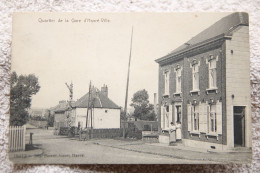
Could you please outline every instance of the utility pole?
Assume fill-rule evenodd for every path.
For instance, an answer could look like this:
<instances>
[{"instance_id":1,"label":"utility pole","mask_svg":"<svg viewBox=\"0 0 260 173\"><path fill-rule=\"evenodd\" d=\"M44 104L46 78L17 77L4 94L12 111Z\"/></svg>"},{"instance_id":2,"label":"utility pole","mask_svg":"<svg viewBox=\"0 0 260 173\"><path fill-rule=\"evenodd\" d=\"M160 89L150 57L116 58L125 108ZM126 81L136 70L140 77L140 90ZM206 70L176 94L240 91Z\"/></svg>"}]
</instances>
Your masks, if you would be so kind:
<instances>
[{"instance_id":1,"label":"utility pole","mask_svg":"<svg viewBox=\"0 0 260 173\"><path fill-rule=\"evenodd\" d=\"M124 115L124 121L126 121L127 109L128 93L129 80L130 68L131 62L132 46L133 30L133 26L132 28L131 38L130 47L130 52L129 56L128 71L127 77L126 92L125 102ZM123 138L125 138L125 122L123 122Z\"/></svg>"},{"instance_id":2,"label":"utility pole","mask_svg":"<svg viewBox=\"0 0 260 173\"><path fill-rule=\"evenodd\" d=\"M90 96L91 98L91 80L89 86L89 91L88 104L87 111L86 124L86 129L88 126L88 117L89 109L89 105L91 100Z\"/></svg>"},{"instance_id":3,"label":"utility pole","mask_svg":"<svg viewBox=\"0 0 260 173\"><path fill-rule=\"evenodd\" d=\"M68 89L69 89L70 95L69 94L70 98L69 103L69 107L67 111L68 111L67 120L68 125L69 129L69 136L71 136L71 115L72 107L71 103L72 105L73 95L73 84L72 81L70 85L69 85L66 83L65 83Z\"/></svg>"}]
</instances>

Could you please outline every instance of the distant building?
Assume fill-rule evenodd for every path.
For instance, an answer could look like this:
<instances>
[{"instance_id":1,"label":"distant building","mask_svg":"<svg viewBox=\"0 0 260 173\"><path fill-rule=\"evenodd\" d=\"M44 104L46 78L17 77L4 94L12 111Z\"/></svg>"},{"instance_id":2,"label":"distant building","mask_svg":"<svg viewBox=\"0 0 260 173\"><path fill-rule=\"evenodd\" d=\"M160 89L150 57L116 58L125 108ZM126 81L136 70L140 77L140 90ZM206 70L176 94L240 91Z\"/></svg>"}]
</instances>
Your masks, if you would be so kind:
<instances>
[{"instance_id":1,"label":"distant building","mask_svg":"<svg viewBox=\"0 0 260 173\"><path fill-rule=\"evenodd\" d=\"M125 118L127 118L127 121L135 121L135 117L133 115L129 115Z\"/></svg>"},{"instance_id":2,"label":"distant building","mask_svg":"<svg viewBox=\"0 0 260 173\"><path fill-rule=\"evenodd\" d=\"M165 142L169 141L169 137L168 133L171 122L181 124L182 140L183 144L187 146L198 147L209 149L231 149L238 146L243 147L252 147L251 138L251 123L250 70L249 38L248 15L245 13L234 13L223 18L188 41L167 55L156 60L159 65L159 90L158 97L160 110L158 119L160 132L160 142Z\"/></svg>"},{"instance_id":3,"label":"distant building","mask_svg":"<svg viewBox=\"0 0 260 173\"><path fill-rule=\"evenodd\" d=\"M32 108L28 110L29 115L32 117L39 117L44 118L46 115L47 109L39 108Z\"/></svg>"},{"instance_id":4,"label":"distant building","mask_svg":"<svg viewBox=\"0 0 260 173\"><path fill-rule=\"evenodd\" d=\"M67 125L67 117L66 112L68 109L69 105L67 101L63 100L58 102L60 103L56 106L52 108L50 108L51 115L52 114L54 114L54 126L57 130L60 127L66 127Z\"/></svg>"},{"instance_id":5,"label":"distant building","mask_svg":"<svg viewBox=\"0 0 260 173\"><path fill-rule=\"evenodd\" d=\"M86 94L76 101L74 105L73 104L72 115L73 121L72 126L80 126L81 128L85 128L87 123L87 127L89 128L93 127L94 129L111 128L120 128L120 112L121 108L114 103L113 101L108 98L108 88L105 84L101 89L101 91L96 88L92 87L90 97L89 99L89 93ZM88 111L88 122L87 119L87 113ZM87 112L89 106L89 113L88 110Z\"/></svg>"}]
</instances>

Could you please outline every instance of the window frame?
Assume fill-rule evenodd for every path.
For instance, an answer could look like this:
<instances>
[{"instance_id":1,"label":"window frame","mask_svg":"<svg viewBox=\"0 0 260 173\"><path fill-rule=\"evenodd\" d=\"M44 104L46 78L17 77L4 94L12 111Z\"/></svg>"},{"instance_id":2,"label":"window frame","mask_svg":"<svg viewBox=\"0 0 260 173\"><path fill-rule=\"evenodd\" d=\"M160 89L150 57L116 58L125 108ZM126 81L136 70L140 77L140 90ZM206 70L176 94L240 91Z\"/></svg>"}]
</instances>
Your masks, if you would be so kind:
<instances>
[{"instance_id":1,"label":"window frame","mask_svg":"<svg viewBox=\"0 0 260 173\"><path fill-rule=\"evenodd\" d=\"M192 131L195 132L199 132L199 113L200 115L199 110L199 106L197 103L196 105L192 105L193 109L192 116Z\"/></svg>"},{"instance_id":2,"label":"window frame","mask_svg":"<svg viewBox=\"0 0 260 173\"><path fill-rule=\"evenodd\" d=\"M182 106L180 105L175 105L176 113L176 118L175 123L182 123Z\"/></svg>"},{"instance_id":3,"label":"window frame","mask_svg":"<svg viewBox=\"0 0 260 173\"><path fill-rule=\"evenodd\" d=\"M217 58L213 57L213 55L211 55L208 61L208 78L209 82L208 85L209 89L217 89ZM214 72L214 76L212 76L212 72Z\"/></svg>"},{"instance_id":4,"label":"window frame","mask_svg":"<svg viewBox=\"0 0 260 173\"><path fill-rule=\"evenodd\" d=\"M208 133L211 134L217 134L217 115L216 104L209 104L208 120ZM214 105L214 110L213 108ZM213 119L213 124L212 122ZM212 130L213 129L215 130Z\"/></svg>"},{"instance_id":5,"label":"window frame","mask_svg":"<svg viewBox=\"0 0 260 173\"><path fill-rule=\"evenodd\" d=\"M164 73L164 94L162 95L167 96L168 96L170 91L169 92L170 88L170 70L165 70Z\"/></svg>"},{"instance_id":6,"label":"window frame","mask_svg":"<svg viewBox=\"0 0 260 173\"><path fill-rule=\"evenodd\" d=\"M176 73L175 80L175 85L176 83L175 87L176 87L174 95L177 95L182 93L182 88L181 90L182 86L182 69L180 65L176 65L178 66L175 68L175 75Z\"/></svg>"},{"instance_id":7,"label":"window frame","mask_svg":"<svg viewBox=\"0 0 260 173\"><path fill-rule=\"evenodd\" d=\"M199 74L199 65L200 64L196 63L192 65L192 91L199 91L200 90L199 87L199 77L200 77ZM197 78L197 81L195 75L199 76Z\"/></svg>"}]
</instances>

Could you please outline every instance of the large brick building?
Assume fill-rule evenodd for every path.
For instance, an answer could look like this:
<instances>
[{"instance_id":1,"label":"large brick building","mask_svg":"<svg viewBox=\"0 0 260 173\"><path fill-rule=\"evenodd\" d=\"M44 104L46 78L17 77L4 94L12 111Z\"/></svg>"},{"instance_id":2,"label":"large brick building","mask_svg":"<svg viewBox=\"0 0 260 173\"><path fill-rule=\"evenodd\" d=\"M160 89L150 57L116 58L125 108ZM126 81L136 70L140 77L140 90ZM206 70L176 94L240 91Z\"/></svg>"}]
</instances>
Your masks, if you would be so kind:
<instances>
[{"instance_id":1,"label":"large brick building","mask_svg":"<svg viewBox=\"0 0 260 173\"><path fill-rule=\"evenodd\" d=\"M160 123L159 131L161 132L159 138L160 142L169 142L169 135L168 133L171 122L181 124L182 142L185 146L190 146L221 150L231 149L238 146L251 148L251 121L250 72L249 36L248 17L247 13L234 13L223 18L188 41L167 55L156 60L159 65L159 82L158 101L160 108L158 119Z\"/></svg>"}]
</instances>

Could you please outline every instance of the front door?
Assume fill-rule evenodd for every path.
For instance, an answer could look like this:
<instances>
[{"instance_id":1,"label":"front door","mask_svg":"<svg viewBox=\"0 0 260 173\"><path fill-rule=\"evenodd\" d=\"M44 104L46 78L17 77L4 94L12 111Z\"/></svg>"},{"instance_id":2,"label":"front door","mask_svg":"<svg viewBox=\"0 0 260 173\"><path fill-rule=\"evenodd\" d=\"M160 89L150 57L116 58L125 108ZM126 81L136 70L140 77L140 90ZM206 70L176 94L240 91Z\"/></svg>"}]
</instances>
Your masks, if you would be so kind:
<instances>
[{"instance_id":1,"label":"front door","mask_svg":"<svg viewBox=\"0 0 260 173\"><path fill-rule=\"evenodd\" d=\"M182 109L181 104L176 104L175 107L175 117L176 133L176 138L177 140L181 140L182 138L182 129L181 131L182 127L181 123L182 121L181 122L182 116Z\"/></svg>"},{"instance_id":2,"label":"front door","mask_svg":"<svg viewBox=\"0 0 260 173\"><path fill-rule=\"evenodd\" d=\"M243 106L234 106L234 113L233 111L234 117L234 146L237 147L244 147L245 145L245 107Z\"/></svg>"}]
</instances>

